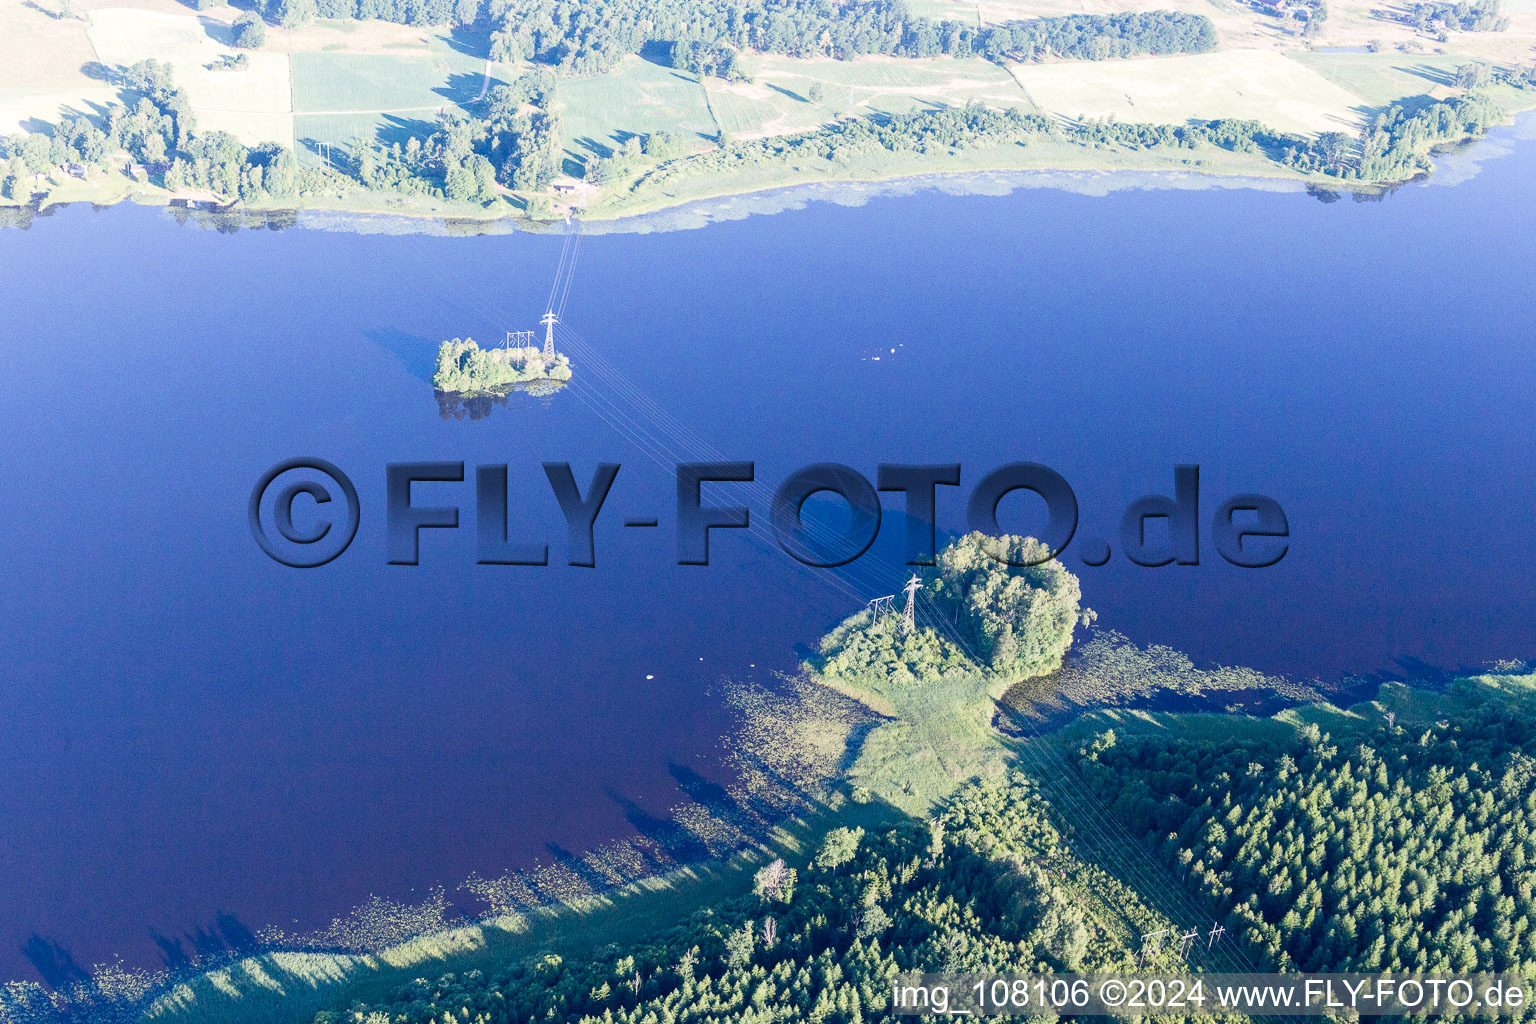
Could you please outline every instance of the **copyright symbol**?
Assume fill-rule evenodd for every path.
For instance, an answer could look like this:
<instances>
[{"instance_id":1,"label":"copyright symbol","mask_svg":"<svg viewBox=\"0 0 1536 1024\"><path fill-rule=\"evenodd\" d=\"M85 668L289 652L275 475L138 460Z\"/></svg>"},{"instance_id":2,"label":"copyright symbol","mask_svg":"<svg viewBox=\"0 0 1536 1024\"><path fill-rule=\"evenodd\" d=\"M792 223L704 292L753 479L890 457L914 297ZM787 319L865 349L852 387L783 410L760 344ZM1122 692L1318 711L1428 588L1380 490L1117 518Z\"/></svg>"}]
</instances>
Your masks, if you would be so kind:
<instances>
[{"instance_id":1,"label":"copyright symbol","mask_svg":"<svg viewBox=\"0 0 1536 1024\"><path fill-rule=\"evenodd\" d=\"M1126 987L1124 983L1115 979L1110 979L1105 981L1100 990L1100 999L1106 1006L1113 1007L1121 1005L1126 997Z\"/></svg>"},{"instance_id":2,"label":"copyright symbol","mask_svg":"<svg viewBox=\"0 0 1536 1024\"><path fill-rule=\"evenodd\" d=\"M272 467L259 479L251 492L248 507L249 524L254 540L268 556L282 564L297 568L314 568L330 562L346 550L354 538L360 522L360 504L353 482L337 467L324 459L300 457L284 461ZM322 519L305 531L294 523L294 503L300 494L307 495L317 507L333 502L332 492L322 483L300 478L287 483L279 489L274 487L279 478L296 470L306 470L326 476L340 490L346 505L346 520L340 524ZM268 490L277 490L272 506L272 520L281 539L291 547L280 546L267 532L262 522L261 514Z\"/></svg>"}]
</instances>

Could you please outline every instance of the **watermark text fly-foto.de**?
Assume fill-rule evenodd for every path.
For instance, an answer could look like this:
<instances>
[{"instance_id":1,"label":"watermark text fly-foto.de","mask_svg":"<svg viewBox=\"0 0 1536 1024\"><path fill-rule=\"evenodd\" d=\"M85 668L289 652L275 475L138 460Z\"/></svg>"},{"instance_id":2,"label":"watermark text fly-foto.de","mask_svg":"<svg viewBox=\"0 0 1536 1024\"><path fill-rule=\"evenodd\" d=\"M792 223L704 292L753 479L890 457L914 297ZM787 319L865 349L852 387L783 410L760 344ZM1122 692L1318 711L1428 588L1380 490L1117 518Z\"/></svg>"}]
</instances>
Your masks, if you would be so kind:
<instances>
[{"instance_id":1,"label":"watermark text fly-foto.de","mask_svg":"<svg viewBox=\"0 0 1536 1024\"><path fill-rule=\"evenodd\" d=\"M893 1016L974 1016L1009 1015L1134 1017L1147 1015L1222 1016L1235 1014L1287 1016L1525 1016L1531 985L1517 975L1481 974L1246 973L936 974L900 973L892 980L890 1006Z\"/></svg>"},{"instance_id":2,"label":"watermark text fly-foto.de","mask_svg":"<svg viewBox=\"0 0 1536 1024\"><path fill-rule=\"evenodd\" d=\"M838 463L817 463L799 469L780 482L769 505L769 521L776 544L804 565L826 568L848 565L869 550L880 530L883 493L901 493L906 518L905 557L908 565L933 565L938 487L960 487L961 465L879 463L874 482L853 468ZM470 473L463 462L389 462L382 477L388 563L403 566L420 565L422 531L460 529L461 506L473 508L476 562L485 565L543 566L551 564L548 538L510 536L507 464L479 464ZM1290 524L1278 501L1259 493L1226 496L1203 516L1198 465L1177 465L1173 472L1173 495L1147 495L1130 502L1121 516L1118 544L1125 558L1140 566L1199 565L1203 525L1216 554L1233 565L1256 569L1277 564L1290 548ZM363 516L357 487L343 470L322 458L300 457L278 463L261 475L250 492L247 514L252 535L263 551L282 564L307 569L330 563L352 544ZM1062 557L1078 533L1078 499L1064 476L1037 462L1012 462L985 473L971 489L965 518L968 531L1001 537L997 507L1007 495L1026 490L1044 501L1047 518L1037 537L1046 553L1040 560ZM704 500L704 485L727 495L731 485L756 482L755 463L720 461L676 465L675 555L678 565L708 565L713 532L751 527L753 514L747 505ZM621 471L618 463L600 463L583 487L567 462L542 463L552 496L566 520L566 564L584 567L596 566L594 528ZM846 523L806 522L806 501L823 493L847 506ZM469 484L459 504L421 503L412 488L419 483ZM1113 555L1109 541L1094 537L1078 539L1076 554L1085 566L1103 566ZM659 516L625 518L625 527L658 527Z\"/></svg>"}]
</instances>

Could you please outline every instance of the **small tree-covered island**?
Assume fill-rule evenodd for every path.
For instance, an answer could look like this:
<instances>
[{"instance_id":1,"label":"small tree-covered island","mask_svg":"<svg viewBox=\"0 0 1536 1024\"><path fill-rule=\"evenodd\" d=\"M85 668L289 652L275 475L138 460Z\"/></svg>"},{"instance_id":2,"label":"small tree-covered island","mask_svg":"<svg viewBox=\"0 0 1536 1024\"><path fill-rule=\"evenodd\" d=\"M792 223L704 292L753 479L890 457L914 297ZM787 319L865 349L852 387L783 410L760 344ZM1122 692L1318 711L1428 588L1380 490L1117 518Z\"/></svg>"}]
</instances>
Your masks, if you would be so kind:
<instances>
[{"instance_id":1,"label":"small tree-covered island","mask_svg":"<svg viewBox=\"0 0 1536 1024\"><path fill-rule=\"evenodd\" d=\"M1536 673L1514 661L1439 685L1382 684L1370 698L1342 707L1312 686L1239 668L1199 669L1168 648L1141 648L1096 625L1077 578L1031 538L967 535L951 542L903 588L840 622L794 675L730 690L743 722L729 742L736 781L688 788L693 803L638 846L606 849L542 869L465 883L484 911L474 923L452 923L440 895L424 909L376 903L320 936L264 935L270 950L203 975L189 974L140 995L133 1013L153 1021L291 1021L297 1024L677 1024L856 1023L891 1018L891 985L900 972L1470 971L1536 973ZM1148 936L1194 934L1199 941L1148 942Z\"/></svg>"},{"instance_id":2,"label":"small tree-covered island","mask_svg":"<svg viewBox=\"0 0 1536 1024\"><path fill-rule=\"evenodd\" d=\"M562 385L572 379L571 364L566 356L549 348L543 349L533 346L511 346L483 349L472 339L455 339L440 343L433 380L434 387L439 391L467 396L499 394L541 383Z\"/></svg>"}]
</instances>

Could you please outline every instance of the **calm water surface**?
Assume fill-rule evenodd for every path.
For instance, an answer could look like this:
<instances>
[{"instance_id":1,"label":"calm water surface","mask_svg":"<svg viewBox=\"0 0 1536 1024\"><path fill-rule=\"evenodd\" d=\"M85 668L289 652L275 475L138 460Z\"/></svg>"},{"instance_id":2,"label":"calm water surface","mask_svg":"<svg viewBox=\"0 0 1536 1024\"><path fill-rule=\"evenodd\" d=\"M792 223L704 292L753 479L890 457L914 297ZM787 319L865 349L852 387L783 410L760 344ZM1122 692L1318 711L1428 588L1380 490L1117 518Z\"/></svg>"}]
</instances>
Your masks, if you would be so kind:
<instances>
[{"instance_id":1,"label":"calm water surface","mask_svg":"<svg viewBox=\"0 0 1536 1024\"><path fill-rule=\"evenodd\" d=\"M804 570L747 535L716 533L709 569L673 565L670 462L718 453L753 461L769 486L805 462L961 461L967 485L1004 460L1035 459L1066 475L1082 504L1080 535L1115 536L1120 511L1137 495L1170 492L1176 462L1201 464L1205 508L1238 491L1262 491L1283 503L1295 536L1289 556L1272 570L1237 571L1206 549L1200 567L1085 566L1067 555L1103 625L1213 661L1335 681L1352 674L1421 674L1536 654L1533 306L1536 145L1526 143L1458 187L1410 187L1377 204L1243 191L1125 192L1101 198L1038 190L991 198L922 194L846 208L830 204L688 232L587 238L566 311L578 384L544 402L520 397L480 421L442 419L428 380L438 339L535 327L560 249L559 237L452 238L248 230L229 235L179 225L159 210L70 208L0 237L0 438L0 975L37 977L34 961L159 963L154 937L183 941L227 913L245 925L319 926L375 893L399 899L630 834L680 799L678 776L725 778L718 739L731 726L719 683L792 668L800 645L900 579L884 535L871 561L840 577ZM418 501L459 503L464 529L424 533L420 567L386 566L382 485L387 461L509 462L515 527L551 541L550 568L475 566L472 483L418 486ZM334 460L358 482L364 522L353 548L325 569L296 572L262 556L244 522L249 487L273 462L307 453ZM564 566L564 529L538 463L569 459L583 487L596 461L624 464L597 530L597 568ZM1004 504L1005 525L1026 533L1040 513L1017 496ZM941 526L960 528L967 490L941 492ZM624 516L660 515L659 530L624 530Z\"/></svg>"}]
</instances>

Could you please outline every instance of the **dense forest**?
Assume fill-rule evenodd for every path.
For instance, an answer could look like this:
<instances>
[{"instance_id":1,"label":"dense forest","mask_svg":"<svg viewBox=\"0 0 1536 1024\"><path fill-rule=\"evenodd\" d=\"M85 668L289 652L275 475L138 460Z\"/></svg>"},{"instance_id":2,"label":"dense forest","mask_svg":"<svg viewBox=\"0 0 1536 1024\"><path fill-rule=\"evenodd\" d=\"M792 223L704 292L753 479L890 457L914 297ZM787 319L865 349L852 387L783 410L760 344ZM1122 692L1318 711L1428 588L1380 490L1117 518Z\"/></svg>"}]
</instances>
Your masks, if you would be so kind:
<instances>
[{"instance_id":1,"label":"dense forest","mask_svg":"<svg viewBox=\"0 0 1536 1024\"><path fill-rule=\"evenodd\" d=\"M1334 738L1313 724L1284 739L1202 740L1149 737L1119 739L1109 730L1084 749L1086 779L1117 815L1158 849L1231 927L1275 966L1316 971L1505 971L1536 977L1536 731L1529 699L1483 684L1461 683L1454 712L1411 727L1384 713L1369 735Z\"/></svg>"}]
</instances>

